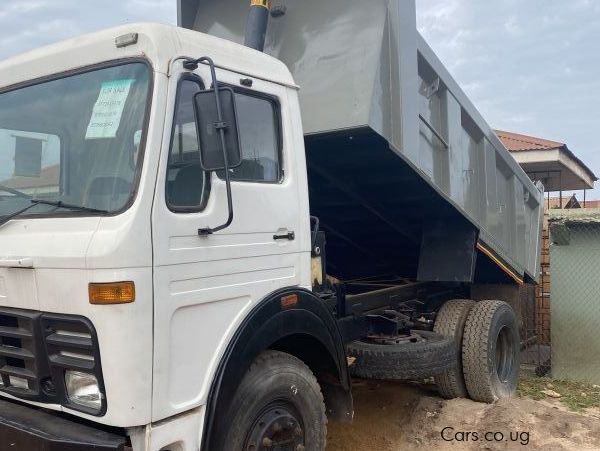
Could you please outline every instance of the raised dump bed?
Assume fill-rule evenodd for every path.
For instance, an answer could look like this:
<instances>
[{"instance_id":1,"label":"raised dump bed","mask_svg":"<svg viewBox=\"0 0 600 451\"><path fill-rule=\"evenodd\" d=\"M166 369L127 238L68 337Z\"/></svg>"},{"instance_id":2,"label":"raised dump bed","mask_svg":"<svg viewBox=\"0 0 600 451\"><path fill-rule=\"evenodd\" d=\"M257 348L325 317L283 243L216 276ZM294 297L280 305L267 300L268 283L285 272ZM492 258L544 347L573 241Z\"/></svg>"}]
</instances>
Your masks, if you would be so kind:
<instances>
[{"instance_id":1,"label":"raised dump bed","mask_svg":"<svg viewBox=\"0 0 600 451\"><path fill-rule=\"evenodd\" d=\"M531 182L416 30L414 0L278 0L272 2L265 51L286 63L300 88L308 166L311 210L327 232L328 272L344 280L389 273L427 281L491 282L537 279L543 190ZM248 7L238 0L179 0L179 25L242 43Z\"/></svg>"}]
</instances>

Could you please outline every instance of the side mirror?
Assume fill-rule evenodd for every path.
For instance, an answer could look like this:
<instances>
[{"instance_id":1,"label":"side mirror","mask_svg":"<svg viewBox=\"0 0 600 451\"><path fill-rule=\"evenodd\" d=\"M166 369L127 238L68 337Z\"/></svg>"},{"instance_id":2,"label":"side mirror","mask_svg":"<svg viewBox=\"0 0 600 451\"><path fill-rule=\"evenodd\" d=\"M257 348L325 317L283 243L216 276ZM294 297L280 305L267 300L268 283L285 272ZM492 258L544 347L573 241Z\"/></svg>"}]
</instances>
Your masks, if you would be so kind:
<instances>
[{"instance_id":1,"label":"side mirror","mask_svg":"<svg viewBox=\"0 0 600 451\"><path fill-rule=\"evenodd\" d=\"M182 64L188 71L197 69L199 63L207 64L210 68L213 90L199 92L194 97L194 107L200 152L201 167L206 171L225 170L225 176L228 210L228 216L226 222L216 227L205 227L198 230L199 236L207 236L225 229L231 225L234 219L233 200L229 169L241 165L241 151L235 104L235 95L233 89L219 87L214 62L210 57L202 57L196 60L187 60Z\"/></svg>"},{"instance_id":2,"label":"side mirror","mask_svg":"<svg viewBox=\"0 0 600 451\"><path fill-rule=\"evenodd\" d=\"M226 169L224 151L227 155L227 165L229 169L239 166L242 162L238 127L235 104L235 94L231 88L221 87L218 91L221 109L221 122L218 117L216 94L215 89L198 92L194 97L194 104L200 152L201 168L206 171L217 171ZM220 129L224 130L225 146L224 150L220 134Z\"/></svg>"}]
</instances>

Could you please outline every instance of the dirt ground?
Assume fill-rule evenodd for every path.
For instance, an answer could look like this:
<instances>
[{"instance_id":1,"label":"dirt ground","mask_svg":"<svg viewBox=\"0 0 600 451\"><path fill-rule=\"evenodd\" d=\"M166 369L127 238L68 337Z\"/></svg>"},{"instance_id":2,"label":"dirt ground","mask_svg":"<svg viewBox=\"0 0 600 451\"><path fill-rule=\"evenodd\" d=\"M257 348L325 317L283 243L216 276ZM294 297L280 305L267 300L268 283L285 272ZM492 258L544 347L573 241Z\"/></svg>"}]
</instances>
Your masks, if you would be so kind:
<instances>
[{"instance_id":1,"label":"dirt ground","mask_svg":"<svg viewBox=\"0 0 600 451\"><path fill-rule=\"evenodd\" d=\"M600 450L600 410L589 410L583 413L574 413L555 400L508 399L489 405L461 399L447 401L437 397L434 385L370 381L355 381L353 391L355 402L355 419L353 425L329 423L328 451L407 451L424 449L447 450L511 450L515 449L548 450Z\"/></svg>"}]
</instances>

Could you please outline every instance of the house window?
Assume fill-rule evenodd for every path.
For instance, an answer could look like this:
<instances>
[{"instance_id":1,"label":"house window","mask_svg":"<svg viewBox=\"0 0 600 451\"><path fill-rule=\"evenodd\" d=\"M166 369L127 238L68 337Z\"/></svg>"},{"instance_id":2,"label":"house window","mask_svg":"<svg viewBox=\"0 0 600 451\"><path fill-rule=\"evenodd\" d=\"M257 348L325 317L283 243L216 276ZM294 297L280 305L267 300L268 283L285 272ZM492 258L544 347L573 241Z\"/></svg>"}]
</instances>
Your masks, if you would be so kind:
<instances>
[{"instance_id":1,"label":"house window","mask_svg":"<svg viewBox=\"0 0 600 451\"><path fill-rule=\"evenodd\" d=\"M0 157L0 185L6 188L0 195L3 196L18 192L34 198L57 196L60 192L61 142L57 135L7 129L0 129L0 145L4 152Z\"/></svg>"}]
</instances>

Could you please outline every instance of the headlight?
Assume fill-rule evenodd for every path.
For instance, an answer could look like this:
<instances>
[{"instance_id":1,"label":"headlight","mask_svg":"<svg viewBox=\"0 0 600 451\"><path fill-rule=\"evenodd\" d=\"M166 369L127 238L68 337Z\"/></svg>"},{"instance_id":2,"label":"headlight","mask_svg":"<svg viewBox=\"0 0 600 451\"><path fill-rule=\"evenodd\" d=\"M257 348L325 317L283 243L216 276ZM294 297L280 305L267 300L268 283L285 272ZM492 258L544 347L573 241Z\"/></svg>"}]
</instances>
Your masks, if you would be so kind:
<instances>
[{"instance_id":1,"label":"headlight","mask_svg":"<svg viewBox=\"0 0 600 451\"><path fill-rule=\"evenodd\" d=\"M68 396L70 401L75 404L99 411L101 408L103 395L100 391L98 381L94 375L77 371L67 370L65 373L65 382Z\"/></svg>"}]
</instances>

